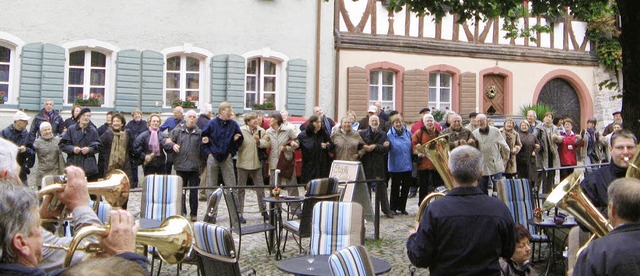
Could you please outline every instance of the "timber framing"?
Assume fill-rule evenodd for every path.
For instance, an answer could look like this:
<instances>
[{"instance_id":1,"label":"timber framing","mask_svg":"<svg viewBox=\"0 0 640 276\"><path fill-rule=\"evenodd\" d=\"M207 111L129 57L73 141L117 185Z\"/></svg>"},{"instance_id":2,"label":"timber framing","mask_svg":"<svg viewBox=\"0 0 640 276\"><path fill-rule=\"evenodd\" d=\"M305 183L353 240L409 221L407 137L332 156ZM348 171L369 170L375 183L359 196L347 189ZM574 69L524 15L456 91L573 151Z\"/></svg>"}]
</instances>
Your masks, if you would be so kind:
<instances>
[{"instance_id":1,"label":"timber framing","mask_svg":"<svg viewBox=\"0 0 640 276\"><path fill-rule=\"evenodd\" d=\"M588 66L598 66L597 58L594 53L585 51L570 51L559 49L540 48L536 47L496 44L471 43L458 41L450 41L427 38L418 38L388 35L377 35L342 32L338 33L335 44L336 49L380 51L428 55L463 57L497 60L547 63L550 64Z\"/></svg>"}]
</instances>

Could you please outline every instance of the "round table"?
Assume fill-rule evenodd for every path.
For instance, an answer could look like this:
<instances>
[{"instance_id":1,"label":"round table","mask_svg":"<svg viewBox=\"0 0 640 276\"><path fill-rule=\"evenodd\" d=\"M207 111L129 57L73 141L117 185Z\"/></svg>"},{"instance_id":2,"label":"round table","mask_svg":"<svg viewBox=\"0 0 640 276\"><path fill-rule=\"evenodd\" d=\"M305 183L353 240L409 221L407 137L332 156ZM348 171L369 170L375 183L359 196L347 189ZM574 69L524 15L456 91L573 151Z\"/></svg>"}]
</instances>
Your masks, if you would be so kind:
<instances>
[{"instance_id":1,"label":"round table","mask_svg":"<svg viewBox=\"0 0 640 276\"><path fill-rule=\"evenodd\" d=\"M305 255L301 256L295 257L289 259L283 260L277 263L277 268L284 272L296 275L331 275L330 266L328 260L331 255ZM374 273L377 275L386 273L390 271L392 267L388 262L376 257L370 257L370 259L374 269ZM306 260L309 258L314 258L313 262L311 264ZM313 266L313 271L308 269Z\"/></svg>"},{"instance_id":2,"label":"round table","mask_svg":"<svg viewBox=\"0 0 640 276\"><path fill-rule=\"evenodd\" d=\"M526 222L529 224L542 229L547 229L547 234L549 238L549 256L547 261L547 265L545 275L551 275L555 274L555 266L556 258L558 255L562 256L562 253L557 253L555 249L555 243L554 239L556 235L555 234L556 229L571 228L578 225L575 220L571 221L566 220L561 224L557 224L553 222L553 218L549 221L537 221L534 219L530 219ZM566 241L566 238L562 241L563 245Z\"/></svg>"},{"instance_id":3,"label":"round table","mask_svg":"<svg viewBox=\"0 0 640 276\"><path fill-rule=\"evenodd\" d=\"M276 239L275 256L276 260L280 260L282 258L280 248L282 227L283 223L282 218L282 203L285 203L287 206L292 203L298 203L304 201L304 197L286 196L280 196L277 200L273 197L266 197L262 200L270 203L270 220L271 224L275 226L276 230ZM270 239L273 240L273 238Z\"/></svg>"}]
</instances>

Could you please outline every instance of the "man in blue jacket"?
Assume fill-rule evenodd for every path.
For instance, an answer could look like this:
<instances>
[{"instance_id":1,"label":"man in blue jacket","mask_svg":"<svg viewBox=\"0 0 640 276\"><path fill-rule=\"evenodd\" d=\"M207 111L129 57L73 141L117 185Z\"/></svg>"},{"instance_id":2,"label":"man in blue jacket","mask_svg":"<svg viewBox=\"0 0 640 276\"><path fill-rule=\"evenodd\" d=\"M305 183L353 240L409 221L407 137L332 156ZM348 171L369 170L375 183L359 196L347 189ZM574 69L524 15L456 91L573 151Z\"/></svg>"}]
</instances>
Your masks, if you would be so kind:
<instances>
[{"instance_id":1,"label":"man in blue jacket","mask_svg":"<svg viewBox=\"0 0 640 276\"><path fill-rule=\"evenodd\" d=\"M203 141L202 151L207 157L207 171L208 177L206 185L209 187L221 185L217 176L221 171L224 184L228 186L236 186L236 181L235 170L232 159L237 152L244 139L238 123L233 118L234 114L231 105L227 102L222 102L219 106L218 116L207 123L202 132ZM207 199L211 194L212 190L207 190ZM213 219L217 214L217 208L214 209Z\"/></svg>"},{"instance_id":2,"label":"man in blue jacket","mask_svg":"<svg viewBox=\"0 0 640 276\"><path fill-rule=\"evenodd\" d=\"M423 212L416 232L411 234L407 242L407 254L412 264L418 267L429 267L430 275L458 275L462 274L473 275L500 275L499 257L510 258L515 250L515 226L508 209L505 204L496 198L490 197L477 187L478 180L482 175L482 157L480 152L471 146L463 145L453 150L450 155L449 165L454 181L454 188L444 197L437 199L428 205Z\"/></svg>"}]
</instances>

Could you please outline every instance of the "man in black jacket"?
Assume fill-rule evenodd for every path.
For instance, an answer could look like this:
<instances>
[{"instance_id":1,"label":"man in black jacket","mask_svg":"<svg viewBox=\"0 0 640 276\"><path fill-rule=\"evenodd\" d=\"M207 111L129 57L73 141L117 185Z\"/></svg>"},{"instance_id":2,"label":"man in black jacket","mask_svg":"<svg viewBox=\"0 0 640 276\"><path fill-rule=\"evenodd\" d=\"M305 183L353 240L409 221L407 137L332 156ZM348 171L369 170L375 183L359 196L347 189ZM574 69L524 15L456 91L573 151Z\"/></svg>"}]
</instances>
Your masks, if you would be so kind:
<instances>
[{"instance_id":1,"label":"man in black jacket","mask_svg":"<svg viewBox=\"0 0 640 276\"><path fill-rule=\"evenodd\" d=\"M416 232L409 237L407 243L407 254L412 264L418 267L429 267L431 275L441 275L445 274L454 275L464 274L473 275L495 275L500 274L499 257L510 258L515 250L515 227L509 211L505 204L496 198L490 197L476 186L482 174L482 155L477 149L464 145L453 150L450 155L449 165L454 181L454 188L444 197L438 199L431 203L424 209Z\"/></svg>"},{"instance_id":2,"label":"man in black jacket","mask_svg":"<svg viewBox=\"0 0 640 276\"><path fill-rule=\"evenodd\" d=\"M36 138L39 133L39 129L41 122L47 121L51 124L53 133L55 135L61 135L64 131L64 121L57 110L54 109L54 101L50 99L46 99L44 102L43 107L36 115L33 119L30 130L30 137L31 141L35 141Z\"/></svg>"},{"instance_id":3,"label":"man in black jacket","mask_svg":"<svg viewBox=\"0 0 640 276\"><path fill-rule=\"evenodd\" d=\"M33 167L35 160L35 150L33 146L33 140L31 140L29 133L26 129L28 122L31 118L21 111L17 111L13 118L14 122L0 132L0 136L12 142L19 147L19 152L17 157L17 161L21 169L19 177L22 182L27 186L27 177L30 172L29 169Z\"/></svg>"},{"instance_id":4,"label":"man in black jacket","mask_svg":"<svg viewBox=\"0 0 640 276\"><path fill-rule=\"evenodd\" d=\"M630 161L637 151L637 139L634 134L627 130L621 130L614 133L611 139L611 163L588 175L580 184L582 189L587 197L592 202L594 206L600 210L603 215L607 215L606 210L609 200L608 201L607 191L609 184L614 180L625 176Z\"/></svg>"},{"instance_id":5,"label":"man in black jacket","mask_svg":"<svg viewBox=\"0 0 640 276\"><path fill-rule=\"evenodd\" d=\"M91 119L91 110L88 108L83 108L78 115L78 123L69 127L61 139L59 145L60 150L67 154L66 165L74 165L83 169L86 175L88 181L96 181L99 177L99 172L97 164L96 156L99 152L101 146L100 137L96 128L90 125Z\"/></svg>"},{"instance_id":6,"label":"man in black jacket","mask_svg":"<svg viewBox=\"0 0 640 276\"><path fill-rule=\"evenodd\" d=\"M640 275L640 255L637 251L640 246L640 180L633 178L621 178L612 182L608 189L608 211L610 222L615 228L605 236L596 240L585 249L580 255L573 272L573 275Z\"/></svg>"},{"instance_id":7,"label":"man in black jacket","mask_svg":"<svg viewBox=\"0 0 640 276\"><path fill-rule=\"evenodd\" d=\"M386 133L380 129L380 121L377 115L370 115L368 123L369 127L366 129L358 131L365 143L364 148L366 153L360 158L365 172L366 179L377 179L388 180L386 173L387 156L386 155L389 149L389 144ZM382 211L388 218L393 218L394 216L390 209L387 191L387 182L376 182L376 189L376 200L379 200ZM377 189L379 184L381 189ZM370 188L372 186L370 182Z\"/></svg>"}]
</instances>

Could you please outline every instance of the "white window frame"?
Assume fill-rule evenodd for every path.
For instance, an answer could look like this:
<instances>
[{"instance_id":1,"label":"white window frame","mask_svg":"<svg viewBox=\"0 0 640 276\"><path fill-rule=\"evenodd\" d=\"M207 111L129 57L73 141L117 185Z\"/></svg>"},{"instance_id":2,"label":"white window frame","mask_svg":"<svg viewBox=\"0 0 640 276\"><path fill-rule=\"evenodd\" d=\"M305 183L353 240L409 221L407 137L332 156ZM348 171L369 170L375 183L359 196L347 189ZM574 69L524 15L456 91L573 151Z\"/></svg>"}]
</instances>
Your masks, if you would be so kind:
<instances>
[{"instance_id":1,"label":"white window frame","mask_svg":"<svg viewBox=\"0 0 640 276\"><path fill-rule=\"evenodd\" d=\"M185 101L186 90L186 58L187 56L198 59L200 61L199 70L199 99L196 103L196 108L202 103L211 102L210 95L210 85L204 85L210 83L210 59L214 54L208 50L202 48L196 47L189 43L185 43L180 46L170 47L162 50L161 52L164 56L163 75L163 85L162 102L164 108L171 108L172 103L166 103L167 85L167 67L166 63L169 58L177 56L181 56L180 91L180 99Z\"/></svg>"},{"instance_id":2,"label":"white window frame","mask_svg":"<svg viewBox=\"0 0 640 276\"><path fill-rule=\"evenodd\" d=\"M280 99L282 89L281 72L283 67L281 62L275 59L259 57L255 57L253 58L247 59L247 69L249 62L254 60L258 60L258 67L257 74L252 76L255 76L257 80L256 91L247 91L247 79L250 75L245 71L245 88L243 105L245 110L250 110L253 108L246 106L247 95L251 93L257 94L256 100L256 104L264 104L265 94L274 94L275 101L274 104L275 106ZM275 91L265 91L264 87L265 83L265 77L275 77ZM266 60L276 65L275 75L267 75L263 73Z\"/></svg>"},{"instance_id":3,"label":"white window frame","mask_svg":"<svg viewBox=\"0 0 640 276\"><path fill-rule=\"evenodd\" d=\"M187 88L187 74L192 74L197 72L195 71L187 71L187 58L193 58L199 61L199 65L197 73L199 74L198 81L198 100L194 101L198 107L200 102L202 104L204 82L203 84L204 70L205 62L203 57L183 53L179 54L170 55L165 58L164 75L164 90L163 101L165 107L171 107L172 103L166 101L166 93L170 90L178 90L179 92L178 98L183 101L187 100L187 92L196 90L197 89ZM173 88L171 89L167 88L167 73L179 73L179 83L178 88ZM180 57L180 71L169 71L167 68L167 60L176 57Z\"/></svg>"},{"instance_id":4,"label":"white window frame","mask_svg":"<svg viewBox=\"0 0 640 276\"><path fill-rule=\"evenodd\" d=\"M369 73L377 73L378 77L378 83L371 83L371 80L369 80L369 91L367 91L369 99L369 105L374 105L374 101L380 101L382 108L387 112L391 110L395 110L396 98L396 94L397 72L392 70L384 69L372 69ZM392 87L392 101L382 101L383 91L383 87ZM383 74L387 72L393 73L393 80L391 85L383 84ZM371 87L377 87L377 99L370 98L371 94L370 91ZM390 108L388 111L386 107Z\"/></svg>"},{"instance_id":5,"label":"white window frame","mask_svg":"<svg viewBox=\"0 0 640 276\"><path fill-rule=\"evenodd\" d=\"M115 45L105 42L93 39L86 39L88 40L83 40L66 43L61 46L65 49L66 62L65 63L64 81L63 104L69 106L74 105L76 102L68 102L69 81L70 57L70 53L82 50L85 51L85 62L84 66L85 72L83 95L89 95L91 84L86 80L90 80L91 65L90 60L86 58L93 51L100 52L106 56L105 67L105 81L104 88L105 93L103 103L101 107L113 107L115 98L115 75L113 71L116 67L115 62L115 56L120 49Z\"/></svg>"},{"instance_id":6,"label":"white window frame","mask_svg":"<svg viewBox=\"0 0 640 276\"><path fill-rule=\"evenodd\" d=\"M111 77L110 70L110 55L103 52L89 49L76 49L69 52L66 66L67 70L67 82L65 82L67 89L65 89L64 100L66 104L73 104L76 102L69 102L68 96L69 88L76 87L83 87L83 99L89 98L91 92L91 88L103 88L104 90L103 106L108 105L109 81ZM72 84L68 83L68 74L71 69L84 69L84 77L82 85ZM105 81L104 85L91 85L91 73L92 69L105 70ZM91 60L92 52L97 52L105 55L105 67L92 67ZM80 66L69 64L70 60L70 54L80 51L84 51L84 65Z\"/></svg>"},{"instance_id":7,"label":"white window frame","mask_svg":"<svg viewBox=\"0 0 640 276\"><path fill-rule=\"evenodd\" d=\"M265 47L258 50L248 52L242 55L245 59L245 68L244 89L243 104L244 110L253 110L250 108L245 108L247 91L246 82L247 77L246 70L246 66L249 60L257 58L265 59L270 61L276 63L276 95L275 110L284 110L286 101L287 89L287 81L286 83L287 75L287 69L289 57L284 54Z\"/></svg>"},{"instance_id":8,"label":"white window frame","mask_svg":"<svg viewBox=\"0 0 640 276\"><path fill-rule=\"evenodd\" d=\"M451 73L443 71L433 71L429 73L429 105L430 107L434 107L438 110L445 110L447 106L451 111L453 102L452 103L453 89L453 79L454 75ZM440 101L441 89L448 88L449 90L449 101L447 102ZM445 87L440 86L441 82L441 78L443 74L449 75L449 87ZM436 74L435 86L431 86L431 74ZM435 101L431 101L431 89L435 89Z\"/></svg>"},{"instance_id":9,"label":"white window frame","mask_svg":"<svg viewBox=\"0 0 640 276\"><path fill-rule=\"evenodd\" d=\"M20 54L17 54L22 52L22 48L25 44L23 40L11 34L4 32L0 31L0 46L10 49L11 53L8 65L9 65L9 77L7 82L8 86L5 104L10 104L17 103L19 92L19 84L20 78L19 74L21 65L19 61Z\"/></svg>"}]
</instances>

